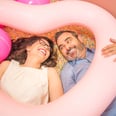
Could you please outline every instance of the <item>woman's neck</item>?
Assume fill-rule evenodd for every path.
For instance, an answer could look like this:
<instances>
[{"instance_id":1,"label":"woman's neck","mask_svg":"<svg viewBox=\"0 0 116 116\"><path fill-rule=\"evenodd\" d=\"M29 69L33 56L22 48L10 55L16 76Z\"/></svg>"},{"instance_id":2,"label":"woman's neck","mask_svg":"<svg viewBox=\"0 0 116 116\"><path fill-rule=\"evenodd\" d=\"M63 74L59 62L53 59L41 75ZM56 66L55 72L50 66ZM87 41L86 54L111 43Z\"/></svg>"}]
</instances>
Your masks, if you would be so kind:
<instances>
[{"instance_id":1,"label":"woman's neck","mask_svg":"<svg viewBox=\"0 0 116 116\"><path fill-rule=\"evenodd\" d=\"M37 58L27 58L24 64L22 65L24 66L36 68L40 68L41 67L41 63L37 60L35 59Z\"/></svg>"}]
</instances>

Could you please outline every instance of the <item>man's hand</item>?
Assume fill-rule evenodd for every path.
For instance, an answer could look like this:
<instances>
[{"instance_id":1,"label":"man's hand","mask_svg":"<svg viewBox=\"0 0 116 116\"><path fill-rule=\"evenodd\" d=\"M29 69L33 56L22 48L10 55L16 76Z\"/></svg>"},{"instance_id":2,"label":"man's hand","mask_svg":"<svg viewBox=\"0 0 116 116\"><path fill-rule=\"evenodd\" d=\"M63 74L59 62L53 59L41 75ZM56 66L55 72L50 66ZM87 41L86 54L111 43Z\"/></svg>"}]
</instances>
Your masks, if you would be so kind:
<instances>
[{"instance_id":1,"label":"man's hand","mask_svg":"<svg viewBox=\"0 0 116 116\"><path fill-rule=\"evenodd\" d=\"M110 44L106 46L102 49L102 55L104 55L104 57L108 57L114 55L116 55L116 40L114 39L110 39L111 44ZM116 62L116 58L115 57L114 62Z\"/></svg>"}]
</instances>

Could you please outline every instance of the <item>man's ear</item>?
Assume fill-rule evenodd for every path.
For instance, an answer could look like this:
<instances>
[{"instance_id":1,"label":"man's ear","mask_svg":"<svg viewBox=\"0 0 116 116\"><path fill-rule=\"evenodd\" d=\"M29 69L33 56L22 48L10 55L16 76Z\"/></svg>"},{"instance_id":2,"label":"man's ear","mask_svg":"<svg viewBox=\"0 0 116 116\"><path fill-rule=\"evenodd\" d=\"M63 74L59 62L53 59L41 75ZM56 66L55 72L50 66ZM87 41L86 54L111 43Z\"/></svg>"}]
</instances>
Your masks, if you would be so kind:
<instances>
[{"instance_id":1,"label":"man's ear","mask_svg":"<svg viewBox=\"0 0 116 116\"><path fill-rule=\"evenodd\" d=\"M82 34L78 34L78 39L81 40L79 41L83 43L83 35Z\"/></svg>"}]
</instances>

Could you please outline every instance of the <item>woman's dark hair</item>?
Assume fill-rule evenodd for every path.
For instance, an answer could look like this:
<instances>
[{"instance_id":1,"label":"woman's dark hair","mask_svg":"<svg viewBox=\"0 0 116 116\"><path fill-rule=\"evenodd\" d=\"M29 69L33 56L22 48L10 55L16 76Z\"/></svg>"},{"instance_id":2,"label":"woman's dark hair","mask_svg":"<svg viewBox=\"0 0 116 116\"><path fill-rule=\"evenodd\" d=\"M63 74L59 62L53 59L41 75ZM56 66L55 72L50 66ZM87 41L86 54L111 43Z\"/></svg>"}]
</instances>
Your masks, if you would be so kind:
<instances>
[{"instance_id":1,"label":"woman's dark hair","mask_svg":"<svg viewBox=\"0 0 116 116\"><path fill-rule=\"evenodd\" d=\"M18 39L13 41L12 39L12 47L11 52L7 59L7 60L11 60L13 59L17 61L21 64L24 64L27 57L27 52L26 48L34 43L39 40L44 39L47 41L48 41L48 42L50 46L50 55L47 60L42 63L42 65L49 67L54 67L56 66L56 62L57 58L56 60L57 57L55 52L54 51L54 45L53 41L48 38L49 37L39 36L30 36L32 37L28 37L18 38Z\"/></svg>"}]
</instances>

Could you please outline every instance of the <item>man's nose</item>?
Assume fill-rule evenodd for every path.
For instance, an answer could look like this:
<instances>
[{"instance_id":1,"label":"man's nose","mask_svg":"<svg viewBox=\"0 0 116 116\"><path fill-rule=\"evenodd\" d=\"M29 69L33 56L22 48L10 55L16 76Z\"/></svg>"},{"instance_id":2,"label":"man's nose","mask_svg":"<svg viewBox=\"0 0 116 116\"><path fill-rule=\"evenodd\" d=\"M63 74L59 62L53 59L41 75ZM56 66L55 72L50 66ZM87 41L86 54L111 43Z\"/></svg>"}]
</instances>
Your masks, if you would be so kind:
<instances>
[{"instance_id":1,"label":"man's nose","mask_svg":"<svg viewBox=\"0 0 116 116\"><path fill-rule=\"evenodd\" d=\"M71 48L69 44L68 44L65 46L66 50L70 50Z\"/></svg>"}]
</instances>

